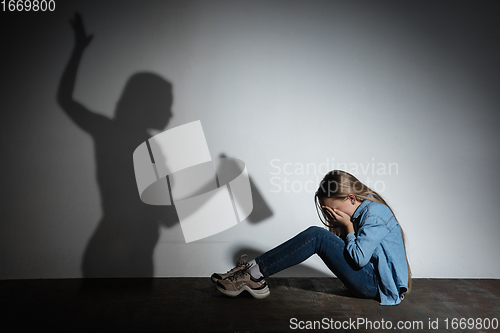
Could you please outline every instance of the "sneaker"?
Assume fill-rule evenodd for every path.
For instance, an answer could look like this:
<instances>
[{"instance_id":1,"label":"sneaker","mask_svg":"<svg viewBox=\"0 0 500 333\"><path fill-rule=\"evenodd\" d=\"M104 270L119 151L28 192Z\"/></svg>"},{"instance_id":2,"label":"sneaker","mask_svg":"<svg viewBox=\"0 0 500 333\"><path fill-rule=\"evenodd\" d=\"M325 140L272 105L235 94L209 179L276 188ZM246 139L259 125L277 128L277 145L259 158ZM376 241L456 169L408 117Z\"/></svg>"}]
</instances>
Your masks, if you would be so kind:
<instances>
[{"instance_id":1,"label":"sneaker","mask_svg":"<svg viewBox=\"0 0 500 333\"><path fill-rule=\"evenodd\" d=\"M241 270L247 265L247 255L243 254L239 259L236 264L236 266L227 272L225 273L216 273L212 274L211 279L216 284L218 280L222 280L227 278L232 275Z\"/></svg>"},{"instance_id":2,"label":"sneaker","mask_svg":"<svg viewBox=\"0 0 500 333\"><path fill-rule=\"evenodd\" d=\"M261 299L270 295L270 291L266 282L263 277L256 279L251 276L249 272L249 267L247 264L243 269L238 271L225 279L218 280L216 283L216 286L219 291L228 296L234 297L238 295L245 290L251 294L254 298Z\"/></svg>"}]
</instances>

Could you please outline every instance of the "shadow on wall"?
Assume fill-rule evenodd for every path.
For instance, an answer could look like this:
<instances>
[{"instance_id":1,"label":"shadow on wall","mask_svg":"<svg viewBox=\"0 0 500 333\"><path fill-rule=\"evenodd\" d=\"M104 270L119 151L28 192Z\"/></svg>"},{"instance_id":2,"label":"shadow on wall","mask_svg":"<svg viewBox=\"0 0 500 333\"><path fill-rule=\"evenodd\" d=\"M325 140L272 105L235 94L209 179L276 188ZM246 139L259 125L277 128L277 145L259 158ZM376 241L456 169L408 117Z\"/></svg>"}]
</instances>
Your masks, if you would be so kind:
<instances>
[{"instance_id":1,"label":"shadow on wall","mask_svg":"<svg viewBox=\"0 0 500 333\"><path fill-rule=\"evenodd\" d=\"M247 219L250 223L255 224L264 220L272 216L273 212L267 204L251 177L250 175L249 179L252 196L253 208L250 214ZM234 163L233 163L228 167L231 180L237 177L244 170L242 168ZM221 153L218 158L228 158L227 154Z\"/></svg>"},{"instance_id":2,"label":"shadow on wall","mask_svg":"<svg viewBox=\"0 0 500 333\"><path fill-rule=\"evenodd\" d=\"M97 179L101 200L103 215L85 250L82 266L84 278L109 277L152 277L154 273L153 260L153 252L159 238L159 226L171 227L179 221L174 206L155 206L144 204L139 197L132 160L133 153L136 148L152 136L146 131L150 129L165 130L172 116L173 93L171 83L156 74L147 72L136 73L129 78L116 107L115 116L111 119L91 111L73 99L74 88L80 60L93 37L86 34L81 17L77 13L71 23L75 34L75 46L60 82L57 98L58 103L71 120L83 130L91 135L94 143ZM249 219L253 223L259 222L273 214L252 182L251 183L254 200L254 210Z\"/></svg>"},{"instance_id":3,"label":"shadow on wall","mask_svg":"<svg viewBox=\"0 0 500 333\"><path fill-rule=\"evenodd\" d=\"M159 237L159 222L160 218L169 227L178 222L174 206L149 206L139 201L132 161L132 155L137 146L149 138L148 129L164 130L172 116L171 108L173 100L171 83L153 73L138 73L129 78L116 108L114 120L88 110L72 98L80 59L93 36L86 35L80 16L76 14L72 24L74 29L76 42L70 59L61 79L57 97L59 104L69 117L83 130L92 136L94 143L97 178L101 199L103 215L86 248L82 266L84 277L151 277L153 273L153 252Z\"/></svg>"}]
</instances>

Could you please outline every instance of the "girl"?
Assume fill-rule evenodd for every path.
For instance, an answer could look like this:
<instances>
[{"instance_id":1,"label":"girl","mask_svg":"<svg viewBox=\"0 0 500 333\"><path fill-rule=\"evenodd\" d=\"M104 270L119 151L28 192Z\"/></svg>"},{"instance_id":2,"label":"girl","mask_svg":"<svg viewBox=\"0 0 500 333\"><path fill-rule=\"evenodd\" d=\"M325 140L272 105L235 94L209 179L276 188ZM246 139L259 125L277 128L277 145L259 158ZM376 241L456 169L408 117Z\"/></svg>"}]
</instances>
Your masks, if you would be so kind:
<instances>
[{"instance_id":1,"label":"girl","mask_svg":"<svg viewBox=\"0 0 500 333\"><path fill-rule=\"evenodd\" d=\"M403 232L391 209L380 195L366 186L351 174L335 169L324 176L315 195L316 208L320 219L329 229L313 226L300 233L291 239L247 263L245 255L241 257L236 266L225 274L215 273L211 276L219 291L229 296L237 296L245 289L256 298L266 298L270 292L265 279L282 270L300 263L314 254L318 254L328 267L356 297L378 299L382 305L398 305L411 288L411 274L406 255Z\"/></svg>"}]
</instances>

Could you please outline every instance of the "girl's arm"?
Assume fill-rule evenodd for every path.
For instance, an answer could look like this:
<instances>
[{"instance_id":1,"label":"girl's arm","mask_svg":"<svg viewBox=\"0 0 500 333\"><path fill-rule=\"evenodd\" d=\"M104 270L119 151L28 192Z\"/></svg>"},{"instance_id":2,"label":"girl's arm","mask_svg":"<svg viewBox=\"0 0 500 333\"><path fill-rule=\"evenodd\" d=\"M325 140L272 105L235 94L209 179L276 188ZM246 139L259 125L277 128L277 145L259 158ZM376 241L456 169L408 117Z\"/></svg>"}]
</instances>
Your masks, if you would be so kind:
<instances>
[{"instance_id":1,"label":"girl's arm","mask_svg":"<svg viewBox=\"0 0 500 333\"><path fill-rule=\"evenodd\" d=\"M390 232L386 225L386 221L376 216L368 216L360 227L356 235L353 229L347 236L345 240L346 244L346 249L349 255L359 267L365 266L370 260L376 248L380 245L382 241Z\"/></svg>"},{"instance_id":2,"label":"girl's arm","mask_svg":"<svg viewBox=\"0 0 500 333\"><path fill-rule=\"evenodd\" d=\"M386 221L377 216L369 215L364 218L356 236L353 224L351 221L351 216L337 209L333 209L327 206L322 206L330 212L336 224L345 228L347 233L345 241L346 245L346 249L349 255L359 267L365 266L371 258L373 253L390 231L386 225Z\"/></svg>"}]
</instances>

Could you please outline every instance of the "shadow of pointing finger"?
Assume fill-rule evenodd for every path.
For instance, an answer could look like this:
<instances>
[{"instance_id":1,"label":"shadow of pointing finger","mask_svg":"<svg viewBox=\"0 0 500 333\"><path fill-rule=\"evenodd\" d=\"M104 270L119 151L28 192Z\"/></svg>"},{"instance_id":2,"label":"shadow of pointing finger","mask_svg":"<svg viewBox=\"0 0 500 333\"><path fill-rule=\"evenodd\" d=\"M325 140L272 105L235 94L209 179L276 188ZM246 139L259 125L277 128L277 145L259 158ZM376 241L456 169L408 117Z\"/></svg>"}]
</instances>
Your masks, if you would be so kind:
<instances>
[{"instance_id":1,"label":"shadow of pointing finger","mask_svg":"<svg viewBox=\"0 0 500 333\"><path fill-rule=\"evenodd\" d=\"M266 219L267 219L273 215L273 213L268 204L267 204L258 188L255 184L250 175L249 174L249 178L252 196L253 208L251 213L246 220L247 220L251 223L257 223L261 222ZM221 158L229 158L226 154L222 153L218 156ZM244 170L239 170L238 174L242 172ZM233 169L238 168L235 165Z\"/></svg>"}]
</instances>

